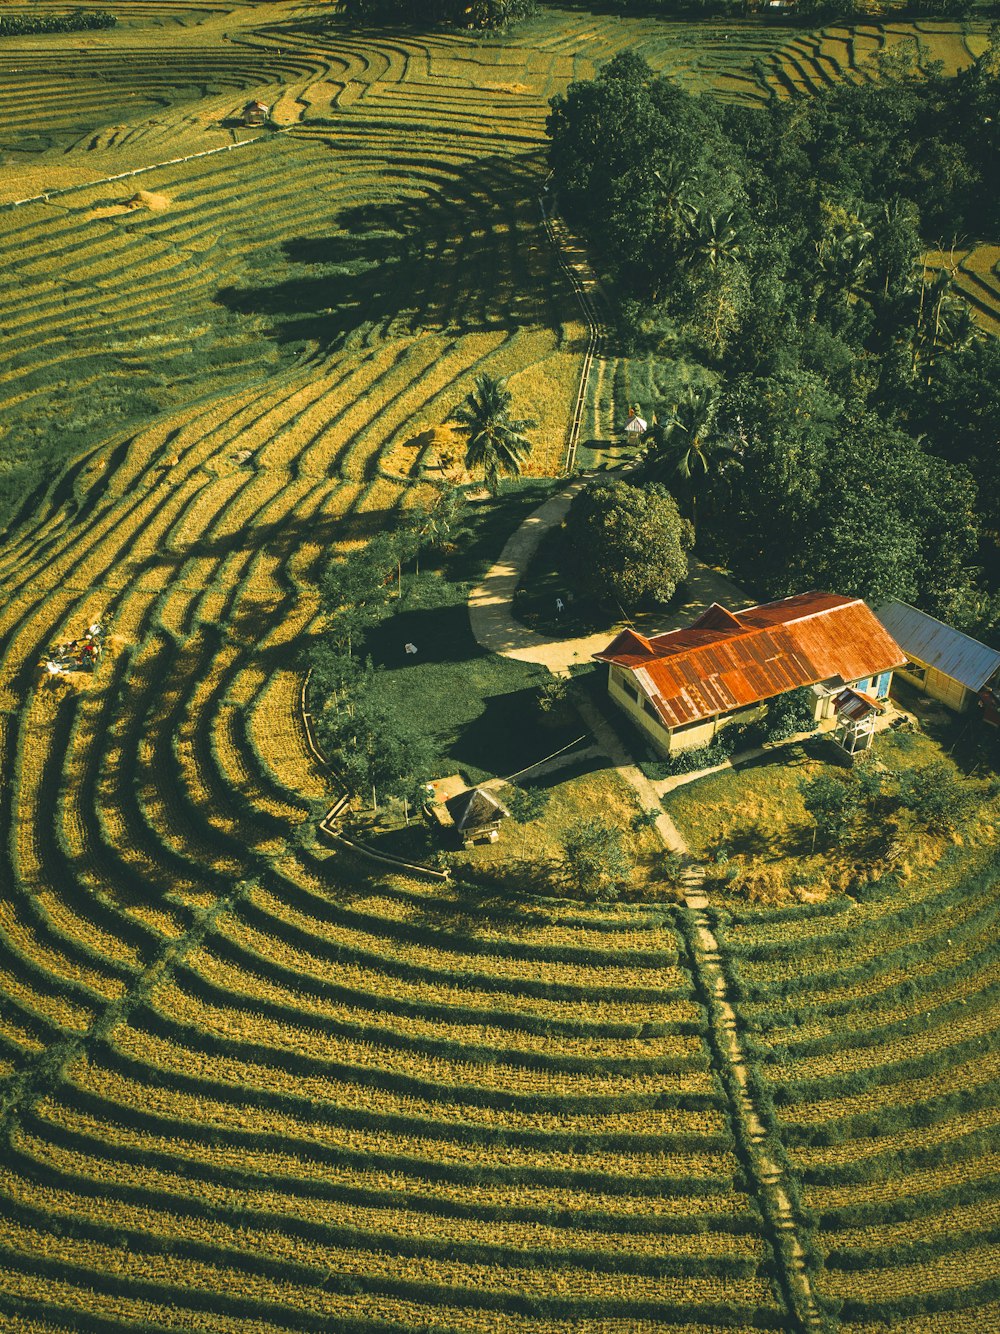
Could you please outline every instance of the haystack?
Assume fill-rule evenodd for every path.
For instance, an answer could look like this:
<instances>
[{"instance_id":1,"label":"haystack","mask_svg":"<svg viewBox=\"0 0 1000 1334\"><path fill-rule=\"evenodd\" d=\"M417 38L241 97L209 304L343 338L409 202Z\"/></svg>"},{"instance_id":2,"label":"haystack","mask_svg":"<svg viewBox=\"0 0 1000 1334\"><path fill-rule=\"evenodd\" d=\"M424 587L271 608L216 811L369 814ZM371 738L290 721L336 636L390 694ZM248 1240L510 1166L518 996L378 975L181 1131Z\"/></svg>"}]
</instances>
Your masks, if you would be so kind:
<instances>
[{"instance_id":1,"label":"haystack","mask_svg":"<svg viewBox=\"0 0 1000 1334\"><path fill-rule=\"evenodd\" d=\"M139 190L127 202L127 207L131 209L145 208L154 211L163 211L169 208L172 201L164 195L143 190Z\"/></svg>"}]
</instances>

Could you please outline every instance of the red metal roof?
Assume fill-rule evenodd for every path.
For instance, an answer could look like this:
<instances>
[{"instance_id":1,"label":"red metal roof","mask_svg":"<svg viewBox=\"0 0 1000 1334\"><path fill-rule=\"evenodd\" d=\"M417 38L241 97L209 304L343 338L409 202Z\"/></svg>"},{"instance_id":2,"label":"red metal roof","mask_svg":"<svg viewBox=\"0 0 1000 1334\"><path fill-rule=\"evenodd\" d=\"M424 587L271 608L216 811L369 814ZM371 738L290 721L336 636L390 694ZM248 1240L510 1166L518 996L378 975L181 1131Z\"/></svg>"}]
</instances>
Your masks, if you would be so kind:
<instances>
[{"instance_id":1,"label":"red metal roof","mask_svg":"<svg viewBox=\"0 0 1000 1334\"><path fill-rule=\"evenodd\" d=\"M821 592L810 592L733 613L715 603L689 627L648 638L626 629L595 659L630 670L669 728L760 702L795 688L825 682L845 684L898 667L907 659L900 648L862 600Z\"/></svg>"}]
</instances>

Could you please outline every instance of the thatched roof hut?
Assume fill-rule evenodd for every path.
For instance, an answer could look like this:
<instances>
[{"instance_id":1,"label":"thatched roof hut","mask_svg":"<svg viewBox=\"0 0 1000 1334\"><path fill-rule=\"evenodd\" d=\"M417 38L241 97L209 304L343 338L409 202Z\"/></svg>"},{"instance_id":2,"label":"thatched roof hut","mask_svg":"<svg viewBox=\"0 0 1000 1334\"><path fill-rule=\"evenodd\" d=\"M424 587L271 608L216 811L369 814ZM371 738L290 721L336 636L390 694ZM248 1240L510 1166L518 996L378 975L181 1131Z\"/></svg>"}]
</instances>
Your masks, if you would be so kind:
<instances>
[{"instance_id":1,"label":"thatched roof hut","mask_svg":"<svg viewBox=\"0 0 1000 1334\"><path fill-rule=\"evenodd\" d=\"M484 788L476 787L460 793L444 803L446 808L464 843L480 838L495 838L501 821L509 816L509 812L493 794Z\"/></svg>"}]
</instances>

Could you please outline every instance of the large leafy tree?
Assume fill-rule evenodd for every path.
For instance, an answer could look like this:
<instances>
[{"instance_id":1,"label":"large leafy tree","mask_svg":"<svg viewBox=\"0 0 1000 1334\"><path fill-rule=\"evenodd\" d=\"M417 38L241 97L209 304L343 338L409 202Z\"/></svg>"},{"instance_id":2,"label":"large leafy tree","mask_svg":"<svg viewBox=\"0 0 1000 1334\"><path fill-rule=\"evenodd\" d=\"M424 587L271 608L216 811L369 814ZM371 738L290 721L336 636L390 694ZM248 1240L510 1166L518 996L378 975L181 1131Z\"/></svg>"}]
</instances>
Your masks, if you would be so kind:
<instances>
[{"instance_id":1,"label":"large leafy tree","mask_svg":"<svg viewBox=\"0 0 1000 1334\"><path fill-rule=\"evenodd\" d=\"M677 280L680 262L692 249L690 225L696 213L725 220L738 194L738 174L733 167L734 149L724 141L716 112L667 79L655 77L643 57L624 51L601 70L596 80L571 84L565 95L554 96L547 129L551 137L550 159L560 208L600 244L619 279L632 294L657 299Z\"/></svg>"},{"instance_id":2,"label":"large leafy tree","mask_svg":"<svg viewBox=\"0 0 1000 1334\"><path fill-rule=\"evenodd\" d=\"M467 470L483 472L486 485L491 494L498 495L502 476L518 476L524 462L531 453L532 444L523 433L538 424L532 419L516 419L511 415L512 395L506 388L506 381L483 373L475 380L475 389L468 394L463 402L452 408L446 420L457 423L467 442L465 463Z\"/></svg>"},{"instance_id":3,"label":"large leafy tree","mask_svg":"<svg viewBox=\"0 0 1000 1334\"><path fill-rule=\"evenodd\" d=\"M569 574L579 589L603 602L617 603L628 609L647 599L668 600L687 572L688 552L693 542L693 527L680 516L676 503L667 488L657 483L638 487L619 481L593 484L575 498L566 522L565 547Z\"/></svg>"}]
</instances>

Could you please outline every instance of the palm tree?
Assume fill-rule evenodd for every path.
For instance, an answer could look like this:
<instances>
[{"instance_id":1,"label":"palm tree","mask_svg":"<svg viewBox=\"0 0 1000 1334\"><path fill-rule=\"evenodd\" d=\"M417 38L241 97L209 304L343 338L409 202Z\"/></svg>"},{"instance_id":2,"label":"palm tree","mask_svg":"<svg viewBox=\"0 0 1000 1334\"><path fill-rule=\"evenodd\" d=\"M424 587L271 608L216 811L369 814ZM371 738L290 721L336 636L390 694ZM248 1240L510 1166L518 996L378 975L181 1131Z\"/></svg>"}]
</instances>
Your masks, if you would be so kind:
<instances>
[{"instance_id":1,"label":"palm tree","mask_svg":"<svg viewBox=\"0 0 1000 1334\"><path fill-rule=\"evenodd\" d=\"M740 451L723 441L716 428L719 405L719 397L710 388L698 388L687 385L666 422L655 429L653 445L647 455L647 474L665 479L667 474L674 474L682 480L690 496L692 524L696 523L696 488L714 472L720 472L726 465L740 463Z\"/></svg>"},{"instance_id":2,"label":"palm tree","mask_svg":"<svg viewBox=\"0 0 1000 1334\"><path fill-rule=\"evenodd\" d=\"M719 218L712 214L698 211L690 221L688 227L687 262L698 268L720 269L740 258L742 251L739 232L733 223L733 214L729 213Z\"/></svg>"},{"instance_id":3,"label":"palm tree","mask_svg":"<svg viewBox=\"0 0 1000 1334\"><path fill-rule=\"evenodd\" d=\"M515 419L509 414L513 396L506 388L506 380L483 374L476 378L475 389L450 411L446 420L455 422L467 439L465 465L468 470L482 469L486 486L492 496L499 495L501 476L519 476L522 463L531 454L532 444L522 433L538 424L532 419Z\"/></svg>"},{"instance_id":4,"label":"palm tree","mask_svg":"<svg viewBox=\"0 0 1000 1334\"><path fill-rule=\"evenodd\" d=\"M950 267L944 267L929 274L923 265L909 286L908 293L916 302L915 327L910 335L913 376L922 368L926 373L926 383L931 384L936 359L940 353L959 350L969 345L975 338L978 332L967 302L959 295L955 282L959 269L953 261Z\"/></svg>"}]
</instances>

